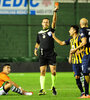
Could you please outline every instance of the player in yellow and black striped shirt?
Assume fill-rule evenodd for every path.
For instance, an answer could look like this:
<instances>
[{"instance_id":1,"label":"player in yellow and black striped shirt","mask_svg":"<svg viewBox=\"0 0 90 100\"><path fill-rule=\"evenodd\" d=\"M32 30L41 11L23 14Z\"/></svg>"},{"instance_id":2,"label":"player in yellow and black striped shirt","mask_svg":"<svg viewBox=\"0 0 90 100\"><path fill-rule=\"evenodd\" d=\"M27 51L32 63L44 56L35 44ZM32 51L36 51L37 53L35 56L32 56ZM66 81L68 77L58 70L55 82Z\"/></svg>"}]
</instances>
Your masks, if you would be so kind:
<instances>
[{"instance_id":1,"label":"player in yellow and black striped shirt","mask_svg":"<svg viewBox=\"0 0 90 100\"><path fill-rule=\"evenodd\" d=\"M89 71L90 63L90 28L88 26L88 20L86 18L82 18L80 21L80 25L81 29L80 29L81 43L79 46L75 48L70 51L72 54L76 52L76 51L82 47L85 48L84 57L83 55L82 64L82 69L84 76L85 91L85 96L80 97L83 98L90 98L89 91L89 79L90 81L89 77L90 69Z\"/></svg>"},{"instance_id":2,"label":"player in yellow and black striped shirt","mask_svg":"<svg viewBox=\"0 0 90 100\"><path fill-rule=\"evenodd\" d=\"M82 68L81 69L82 63L83 51L84 50L80 48L76 53L71 55L71 53L69 57L69 62L72 63L72 67L73 67L74 74L76 81L76 83L81 93L81 96L84 95L84 90L83 92L82 84L80 80L80 79ZM56 38L54 33L52 34L55 41L61 45L66 45L70 44L71 45L71 49L73 49L77 47L79 44L80 46L81 41L79 33L78 35L79 27L76 25L72 25L70 28L69 32L71 37L70 39L66 41L62 41L57 38Z\"/></svg>"},{"instance_id":3,"label":"player in yellow and black striped shirt","mask_svg":"<svg viewBox=\"0 0 90 100\"><path fill-rule=\"evenodd\" d=\"M77 47L78 47L78 44L79 46L81 42L80 35L79 33L78 36L77 34L75 38L71 38L70 40L66 41L65 40L66 45L70 44L72 50L73 49ZM79 53L77 56L77 53L72 54L72 64L77 64L82 63L83 52ZM77 52L83 51L83 49L81 47Z\"/></svg>"}]
</instances>

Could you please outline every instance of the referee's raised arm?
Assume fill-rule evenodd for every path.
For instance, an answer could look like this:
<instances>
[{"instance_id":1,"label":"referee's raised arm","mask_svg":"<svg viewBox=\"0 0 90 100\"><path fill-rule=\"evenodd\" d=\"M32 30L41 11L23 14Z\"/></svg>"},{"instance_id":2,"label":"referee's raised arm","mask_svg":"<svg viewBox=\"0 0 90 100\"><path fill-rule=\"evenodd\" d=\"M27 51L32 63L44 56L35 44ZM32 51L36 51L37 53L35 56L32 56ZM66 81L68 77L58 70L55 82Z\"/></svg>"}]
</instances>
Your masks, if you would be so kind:
<instances>
[{"instance_id":1,"label":"referee's raised arm","mask_svg":"<svg viewBox=\"0 0 90 100\"><path fill-rule=\"evenodd\" d=\"M55 28L56 25L57 15L56 13L59 8L59 6L56 6L53 12L55 13L53 13L52 26L50 27Z\"/></svg>"}]
</instances>

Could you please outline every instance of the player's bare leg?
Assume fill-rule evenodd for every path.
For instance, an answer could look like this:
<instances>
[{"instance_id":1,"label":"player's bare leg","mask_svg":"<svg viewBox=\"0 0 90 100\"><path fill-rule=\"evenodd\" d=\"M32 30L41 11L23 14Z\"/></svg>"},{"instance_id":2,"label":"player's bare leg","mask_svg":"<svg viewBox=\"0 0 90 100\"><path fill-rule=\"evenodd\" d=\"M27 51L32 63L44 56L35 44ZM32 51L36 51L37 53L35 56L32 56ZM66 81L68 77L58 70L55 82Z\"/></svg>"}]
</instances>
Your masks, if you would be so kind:
<instances>
[{"instance_id":1,"label":"player's bare leg","mask_svg":"<svg viewBox=\"0 0 90 100\"><path fill-rule=\"evenodd\" d=\"M39 95L45 95L46 94L45 89L45 75L47 66L45 64L44 66L40 66L40 80L41 90L39 91Z\"/></svg>"},{"instance_id":2,"label":"player's bare leg","mask_svg":"<svg viewBox=\"0 0 90 100\"><path fill-rule=\"evenodd\" d=\"M56 75L56 66L50 65L51 74L52 84L51 88L52 90L54 95L58 94L57 93L55 87Z\"/></svg>"},{"instance_id":3,"label":"player's bare leg","mask_svg":"<svg viewBox=\"0 0 90 100\"><path fill-rule=\"evenodd\" d=\"M23 89L20 87L18 88L14 86L11 82L6 82L4 86L4 88L6 92L7 93L11 88L12 91L22 95L32 95L34 93L32 92L28 92Z\"/></svg>"}]
</instances>

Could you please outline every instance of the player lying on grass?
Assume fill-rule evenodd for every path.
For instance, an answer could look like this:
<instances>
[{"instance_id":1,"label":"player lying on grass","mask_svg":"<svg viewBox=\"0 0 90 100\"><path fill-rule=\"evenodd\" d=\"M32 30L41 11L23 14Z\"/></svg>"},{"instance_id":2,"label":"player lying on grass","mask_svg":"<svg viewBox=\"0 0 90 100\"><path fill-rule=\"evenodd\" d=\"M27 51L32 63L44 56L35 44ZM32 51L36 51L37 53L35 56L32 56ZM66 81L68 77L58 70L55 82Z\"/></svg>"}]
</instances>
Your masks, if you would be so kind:
<instances>
[{"instance_id":1,"label":"player lying on grass","mask_svg":"<svg viewBox=\"0 0 90 100\"><path fill-rule=\"evenodd\" d=\"M28 92L23 89L11 80L8 75L9 74L11 70L11 66L8 64L4 64L3 67L3 69L1 73L0 74L0 95L7 95L9 91L9 90L13 90L12 91L22 95L32 95L33 93L32 92Z\"/></svg>"}]
</instances>

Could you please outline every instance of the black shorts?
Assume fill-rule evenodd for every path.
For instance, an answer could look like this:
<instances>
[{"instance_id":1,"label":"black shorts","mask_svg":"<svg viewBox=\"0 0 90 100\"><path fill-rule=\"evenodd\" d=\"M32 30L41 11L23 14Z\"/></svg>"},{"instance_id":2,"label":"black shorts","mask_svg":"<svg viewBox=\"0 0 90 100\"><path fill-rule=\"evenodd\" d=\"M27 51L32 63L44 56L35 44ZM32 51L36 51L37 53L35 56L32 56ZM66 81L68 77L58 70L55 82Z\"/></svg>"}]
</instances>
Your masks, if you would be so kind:
<instances>
[{"instance_id":1,"label":"black shorts","mask_svg":"<svg viewBox=\"0 0 90 100\"><path fill-rule=\"evenodd\" d=\"M48 51L43 51L43 55L40 54L40 60L39 58L40 66L49 65L56 65L56 58L57 54L52 50Z\"/></svg>"}]
</instances>

